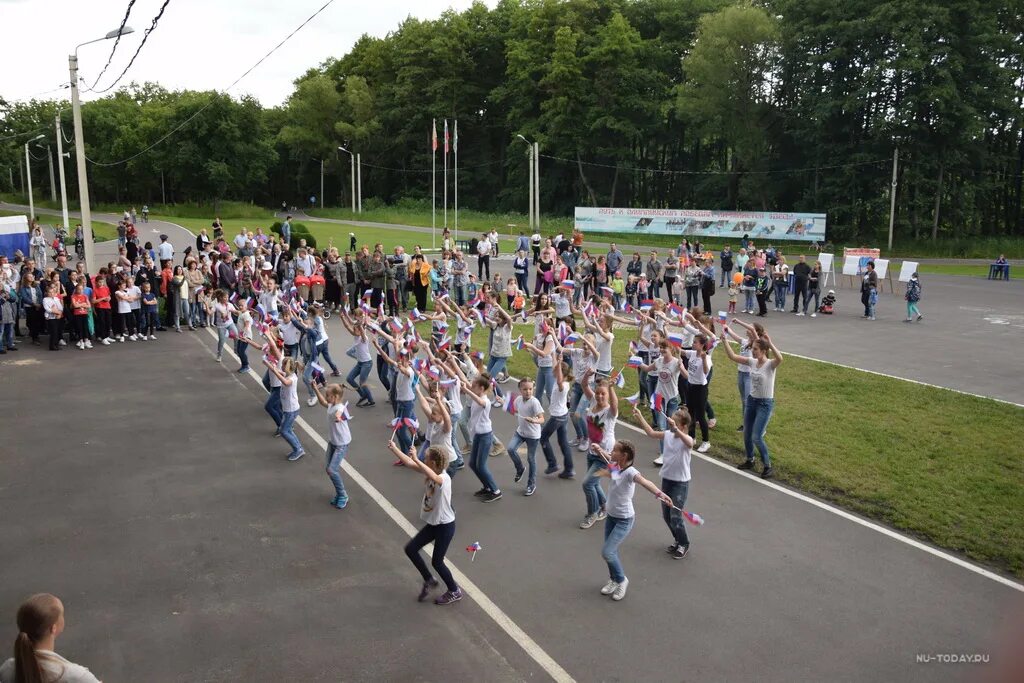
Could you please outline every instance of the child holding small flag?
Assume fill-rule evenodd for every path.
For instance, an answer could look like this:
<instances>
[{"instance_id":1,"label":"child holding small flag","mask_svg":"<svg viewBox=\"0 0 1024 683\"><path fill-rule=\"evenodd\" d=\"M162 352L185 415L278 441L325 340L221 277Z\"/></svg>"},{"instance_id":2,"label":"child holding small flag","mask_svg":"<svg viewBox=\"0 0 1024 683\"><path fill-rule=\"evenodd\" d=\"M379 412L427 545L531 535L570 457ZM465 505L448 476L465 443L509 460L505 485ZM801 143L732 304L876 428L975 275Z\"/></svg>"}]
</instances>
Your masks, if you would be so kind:
<instances>
[{"instance_id":1,"label":"child holding small flag","mask_svg":"<svg viewBox=\"0 0 1024 683\"><path fill-rule=\"evenodd\" d=\"M537 399L542 402L545 397L550 401L550 397L554 382L553 370L556 348L556 341L546 320L541 333L534 343L524 343L523 348L527 349L535 358L537 365L536 385Z\"/></svg>"},{"instance_id":2,"label":"child holding small flag","mask_svg":"<svg viewBox=\"0 0 1024 683\"><path fill-rule=\"evenodd\" d=\"M216 361L221 363L223 348L227 340L232 333L237 337L238 331L232 318L232 314L237 310L228 300L228 293L224 290L218 289L213 292L212 303L207 305L208 315L217 329L218 339Z\"/></svg>"},{"instance_id":3,"label":"child holding small flag","mask_svg":"<svg viewBox=\"0 0 1024 683\"><path fill-rule=\"evenodd\" d=\"M318 385L313 385L320 405L327 407L328 442L326 450L326 471L335 489L336 495L330 504L338 509L346 508L348 501L348 496L340 472L341 463L345 457L352 439L348 422L351 418L348 411L348 403L342 403L345 388L338 384L330 384L322 392Z\"/></svg>"},{"instance_id":4,"label":"child holding small flag","mask_svg":"<svg viewBox=\"0 0 1024 683\"><path fill-rule=\"evenodd\" d=\"M429 397L423 393L422 380L416 385L415 390L422 410L428 419L425 437L418 454L420 459L424 459L427 449L433 446L439 448L444 451L448 464L447 473L454 478L456 471L462 467L462 459L455 450L453 437L453 425L447 405L442 396L438 382L432 381L428 385Z\"/></svg>"},{"instance_id":5,"label":"child holding small flag","mask_svg":"<svg viewBox=\"0 0 1024 683\"><path fill-rule=\"evenodd\" d=\"M281 437L293 448L287 457L289 461L296 461L304 455L304 451L293 429L293 424L299 413L299 404L297 396L298 372L302 370L302 364L292 358L285 358L281 363L280 369L268 359L264 358L264 363L270 371L281 383L281 400L282 420L280 426Z\"/></svg>"},{"instance_id":6,"label":"child holding small flag","mask_svg":"<svg viewBox=\"0 0 1024 683\"><path fill-rule=\"evenodd\" d=\"M672 505L663 507L663 518L673 537L673 541L666 550L675 559L683 559L688 552L690 544L681 511L685 507L691 475L690 471L691 451L694 441L687 432L690 421L689 414L685 407L675 411L667 421L667 430L655 430L646 421L638 408L634 405L633 412L645 434L661 441L664 462L661 473L662 477L661 488L672 500Z\"/></svg>"},{"instance_id":7,"label":"child holding small flag","mask_svg":"<svg viewBox=\"0 0 1024 683\"><path fill-rule=\"evenodd\" d=\"M241 365L238 371L240 374L248 372L249 366L247 354L248 342L252 337L253 321L252 316L248 308L248 299L240 299L238 305L237 327L238 331L235 343L235 348L236 354L239 358Z\"/></svg>"},{"instance_id":8,"label":"child holding small flag","mask_svg":"<svg viewBox=\"0 0 1024 683\"><path fill-rule=\"evenodd\" d=\"M700 427L702 442L697 451L703 453L710 449L708 430L708 421L706 416L709 384L709 374L711 369L710 354L713 349L712 341L702 333L695 337L692 350L682 351L686 364L685 368L686 372L687 387L686 404L691 417ZM689 429L690 436L695 436L696 425L692 420Z\"/></svg>"},{"instance_id":9,"label":"child holding small flag","mask_svg":"<svg viewBox=\"0 0 1024 683\"><path fill-rule=\"evenodd\" d=\"M660 397L660 401L656 402L652 401L652 415L659 430L665 430L668 422L667 416L675 414L679 407L680 395L678 390L680 374L685 377L686 371L681 362L675 355L672 345L665 341L661 341L659 347L660 355L649 364L644 366L644 370L656 378L656 387L652 395ZM654 464L660 467L663 463L663 456L664 442L659 444L659 457L654 460ZM660 406L655 405L660 402Z\"/></svg>"},{"instance_id":10,"label":"child holding small flag","mask_svg":"<svg viewBox=\"0 0 1024 683\"><path fill-rule=\"evenodd\" d=\"M610 595L614 601L623 600L629 584L619 558L618 549L630 532L635 522L635 511L633 505L636 484L641 485L666 505L672 505L672 498L643 476L633 465L636 449L630 441L619 440L609 450L598 445L593 447L594 452L607 466L597 471L597 476L610 478L602 555L609 569L609 581L600 589L601 595Z\"/></svg>"},{"instance_id":11,"label":"child holding small flag","mask_svg":"<svg viewBox=\"0 0 1024 683\"><path fill-rule=\"evenodd\" d=\"M567 424L569 416L568 397L573 381L573 375L567 364L562 363L561 350L556 358L554 369L554 385L549 406L549 416L540 433L540 442L548 466L544 474L553 474L559 470L550 441L551 435L556 433L558 442L563 458L563 468L558 478L567 479L574 479L574 468L571 448L567 436Z\"/></svg>"},{"instance_id":12,"label":"child holding small flag","mask_svg":"<svg viewBox=\"0 0 1024 683\"><path fill-rule=\"evenodd\" d=\"M517 450L524 442L527 446L528 478L524 496L532 496L536 488L536 450L541 434L541 426L545 421L543 408L539 400L533 395L534 383L526 377L519 381L520 396L512 398L509 412L517 418L517 429L508 446L507 452L516 470L514 482L520 481L525 471Z\"/></svg>"},{"instance_id":13,"label":"child holding small flag","mask_svg":"<svg viewBox=\"0 0 1024 683\"><path fill-rule=\"evenodd\" d=\"M415 393L414 388L418 378L412 368L408 350L404 347L399 349L396 360L392 359L380 346L374 338L371 342L379 354L394 371L394 389L395 393L394 406L395 417L400 419L409 418L415 418ZM414 434L411 434L405 423L401 423L397 431L397 436L400 448L403 452L407 450L413 441Z\"/></svg>"},{"instance_id":14,"label":"child holding small flag","mask_svg":"<svg viewBox=\"0 0 1024 683\"><path fill-rule=\"evenodd\" d=\"M587 529L606 517L605 505L606 499L598 479L600 471L606 469L606 462L600 455L601 451L610 451L615 441L615 429L618 413L618 400L613 386L604 380L597 380L592 389L589 384L590 376L595 373L591 367L582 379L582 387L585 395L590 402L590 406L586 413L586 423L589 446L587 457L588 470L582 485L586 500L587 513L580 525L580 529Z\"/></svg>"},{"instance_id":15,"label":"child holding small flag","mask_svg":"<svg viewBox=\"0 0 1024 683\"><path fill-rule=\"evenodd\" d=\"M340 317L344 327L352 335L354 343L350 350L350 355L356 360L345 381L358 392L359 398L356 407L373 407L375 403L371 392L366 382L373 365L372 355L370 351L370 337L362 322L363 316L359 316L359 321L353 320L346 309L342 308L340 312Z\"/></svg>"},{"instance_id":16,"label":"child holding small flag","mask_svg":"<svg viewBox=\"0 0 1024 683\"><path fill-rule=\"evenodd\" d=\"M493 502L501 499L502 493L489 470L488 461L494 438L490 414L492 406L488 394L492 387L491 375L482 372L471 383L456 363L452 363L449 367L459 377L464 394L469 400L469 424L472 440L470 459L470 468L482 483L482 488L474 494L484 502Z\"/></svg>"},{"instance_id":17,"label":"child holding small flag","mask_svg":"<svg viewBox=\"0 0 1024 683\"><path fill-rule=\"evenodd\" d=\"M420 516L426 525L405 545L404 552L423 577L423 585L418 597L419 602L426 600L432 590L438 586L438 581L434 579L420 555L420 549L433 542L432 566L446 586L448 591L434 601L438 605L447 605L461 600L463 595L445 563L445 555L454 537L455 529L455 513L451 501L452 480L446 469L448 465L446 456L440 448L432 447L428 449L423 462L415 457L412 448L405 452L398 448L393 441L388 441L388 447L406 467L421 472L425 477L425 489Z\"/></svg>"}]
</instances>

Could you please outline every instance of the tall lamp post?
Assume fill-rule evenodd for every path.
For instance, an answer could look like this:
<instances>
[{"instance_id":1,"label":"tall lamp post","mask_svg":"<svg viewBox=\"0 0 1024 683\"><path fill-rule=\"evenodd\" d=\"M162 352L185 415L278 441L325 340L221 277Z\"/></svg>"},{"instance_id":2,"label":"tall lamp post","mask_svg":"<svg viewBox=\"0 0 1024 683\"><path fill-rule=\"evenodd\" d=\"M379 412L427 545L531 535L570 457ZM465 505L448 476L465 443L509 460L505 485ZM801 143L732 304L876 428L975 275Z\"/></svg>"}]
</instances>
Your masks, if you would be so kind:
<instances>
[{"instance_id":1,"label":"tall lamp post","mask_svg":"<svg viewBox=\"0 0 1024 683\"><path fill-rule=\"evenodd\" d=\"M69 222L69 217L67 199L65 170L64 163L64 157L71 154L63 152L63 133L60 122L60 111L55 112L55 130L57 143L58 163L60 181L62 213L63 224L67 229Z\"/></svg>"},{"instance_id":2,"label":"tall lamp post","mask_svg":"<svg viewBox=\"0 0 1024 683\"><path fill-rule=\"evenodd\" d=\"M356 155L351 152L344 147L340 146L339 145L338 150L347 154L350 156L350 165L351 195L352 213L356 213L357 204L356 201Z\"/></svg>"},{"instance_id":3,"label":"tall lamp post","mask_svg":"<svg viewBox=\"0 0 1024 683\"><path fill-rule=\"evenodd\" d=\"M539 147L537 142L531 142L520 133L516 137L528 145L529 175L530 182L529 203L529 226L532 231L540 231L540 219L539 210L540 200L539 177Z\"/></svg>"},{"instance_id":4,"label":"tall lamp post","mask_svg":"<svg viewBox=\"0 0 1024 683\"><path fill-rule=\"evenodd\" d=\"M77 50L85 45L126 35L134 32L132 28L125 26L121 29L112 31L107 33L104 37L78 44L73 53L69 57L69 69L75 139L75 144L84 244L86 272L91 272L91 267L94 262L94 248L85 154L85 148L78 83L78 63Z\"/></svg>"},{"instance_id":5,"label":"tall lamp post","mask_svg":"<svg viewBox=\"0 0 1024 683\"><path fill-rule=\"evenodd\" d=\"M45 138L45 135L41 134L28 141L24 144L26 170L27 174L28 192L29 205L30 209L30 221L35 221L33 192L32 185L29 146L32 142Z\"/></svg>"}]
</instances>

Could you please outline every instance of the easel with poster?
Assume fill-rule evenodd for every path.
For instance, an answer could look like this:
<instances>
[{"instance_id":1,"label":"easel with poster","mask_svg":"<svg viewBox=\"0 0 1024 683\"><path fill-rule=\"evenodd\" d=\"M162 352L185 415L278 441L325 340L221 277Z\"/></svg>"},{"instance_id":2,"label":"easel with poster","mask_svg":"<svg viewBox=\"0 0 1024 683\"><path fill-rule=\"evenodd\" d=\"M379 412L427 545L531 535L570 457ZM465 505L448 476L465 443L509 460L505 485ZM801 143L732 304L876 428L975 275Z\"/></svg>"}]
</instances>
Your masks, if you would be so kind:
<instances>
[{"instance_id":1,"label":"easel with poster","mask_svg":"<svg viewBox=\"0 0 1024 683\"><path fill-rule=\"evenodd\" d=\"M890 288L890 292L894 294L894 288L891 270L889 270L889 260L878 258L874 260L876 274L877 274L879 285L878 290L880 293L884 291L884 285L887 281Z\"/></svg>"},{"instance_id":2,"label":"easel with poster","mask_svg":"<svg viewBox=\"0 0 1024 683\"><path fill-rule=\"evenodd\" d=\"M819 284L819 289L823 291L827 289L829 278L831 276L833 286L837 285L834 270L834 255L830 253L819 253L817 260L821 263L822 280Z\"/></svg>"},{"instance_id":3,"label":"easel with poster","mask_svg":"<svg viewBox=\"0 0 1024 683\"><path fill-rule=\"evenodd\" d=\"M867 269L867 263L870 261L876 261L876 272L877 270L877 261L880 256L880 249L876 248L844 248L844 258L842 275L847 277L852 288L859 289L859 283L855 282L855 278L859 279Z\"/></svg>"}]
</instances>

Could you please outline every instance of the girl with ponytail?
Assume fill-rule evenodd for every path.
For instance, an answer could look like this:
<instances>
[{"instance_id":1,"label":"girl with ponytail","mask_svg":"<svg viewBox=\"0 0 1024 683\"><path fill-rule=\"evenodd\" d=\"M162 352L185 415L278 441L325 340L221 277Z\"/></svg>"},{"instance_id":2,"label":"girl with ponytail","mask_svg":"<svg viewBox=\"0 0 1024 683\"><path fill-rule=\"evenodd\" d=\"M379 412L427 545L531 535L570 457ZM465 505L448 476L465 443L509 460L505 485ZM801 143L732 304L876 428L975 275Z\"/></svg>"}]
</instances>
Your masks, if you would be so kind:
<instances>
[{"instance_id":1,"label":"girl with ponytail","mask_svg":"<svg viewBox=\"0 0 1024 683\"><path fill-rule=\"evenodd\" d=\"M56 597L45 593L31 596L18 609L16 619L19 632L14 645L14 657L0 665L0 683L99 683L98 679L86 668L70 662L54 652L55 641L65 627L63 603Z\"/></svg>"}]
</instances>

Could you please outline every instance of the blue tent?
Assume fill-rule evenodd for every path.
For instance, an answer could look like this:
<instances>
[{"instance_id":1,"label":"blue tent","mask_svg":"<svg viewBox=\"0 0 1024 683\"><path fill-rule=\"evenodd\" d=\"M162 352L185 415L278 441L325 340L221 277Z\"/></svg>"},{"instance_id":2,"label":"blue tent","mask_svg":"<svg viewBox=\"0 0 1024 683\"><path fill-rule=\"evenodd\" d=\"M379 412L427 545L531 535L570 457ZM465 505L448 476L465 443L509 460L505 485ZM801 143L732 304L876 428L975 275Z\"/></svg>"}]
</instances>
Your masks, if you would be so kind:
<instances>
[{"instance_id":1,"label":"blue tent","mask_svg":"<svg viewBox=\"0 0 1024 683\"><path fill-rule=\"evenodd\" d=\"M29 249L30 239L27 216L16 216L0 217L0 254L6 255L9 259L13 259L15 250L20 250L25 256L29 256Z\"/></svg>"}]
</instances>

